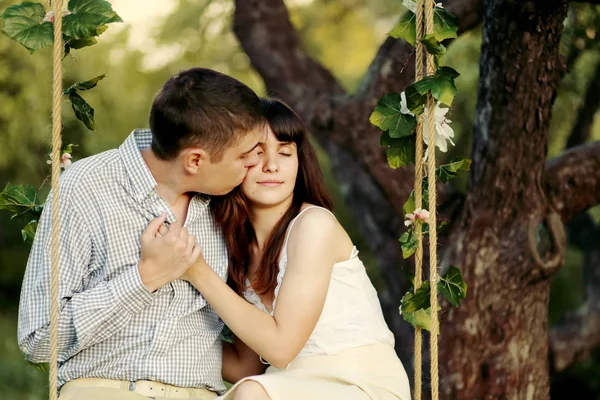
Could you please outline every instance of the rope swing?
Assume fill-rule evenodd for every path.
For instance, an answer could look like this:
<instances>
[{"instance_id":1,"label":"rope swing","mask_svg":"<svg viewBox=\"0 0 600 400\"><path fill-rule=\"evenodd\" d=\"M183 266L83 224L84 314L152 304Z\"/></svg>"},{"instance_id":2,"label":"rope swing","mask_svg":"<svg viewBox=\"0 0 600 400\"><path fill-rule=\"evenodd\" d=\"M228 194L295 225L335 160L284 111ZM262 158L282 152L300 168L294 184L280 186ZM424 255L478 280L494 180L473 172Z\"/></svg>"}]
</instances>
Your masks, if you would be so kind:
<instances>
[{"instance_id":1,"label":"rope swing","mask_svg":"<svg viewBox=\"0 0 600 400\"><path fill-rule=\"evenodd\" d=\"M50 325L49 389L50 400L56 400L58 396L57 380L58 364L58 343L59 267L59 178L61 171L61 150L62 142L61 133L62 123L61 116L62 78L63 73L61 61L63 56L62 21L63 0L54 0L53 5L54 14L56 17L54 23L53 62L52 130L52 170L51 189L53 193L52 202L51 273Z\"/></svg>"},{"instance_id":2,"label":"rope swing","mask_svg":"<svg viewBox=\"0 0 600 400\"><path fill-rule=\"evenodd\" d=\"M427 96L427 115L428 141L430 149L427 160L427 170L429 198L429 215L430 287L431 320L430 341L430 356L431 396L432 400L439 400L438 343L439 323L438 319L437 264L437 236L436 213L436 170L435 147L436 140L435 121L435 100L430 92ZM426 65L423 59L424 47L421 41L425 35L432 33L434 28L433 13L435 5L434 1L418 0L416 10L416 34L415 81L419 81L425 76L433 75L436 69L434 56L427 52ZM424 114L417 117L415 160L415 181L414 188L415 208L422 209L423 191L422 185L423 177L423 122ZM415 400L420 400L422 396L421 390L422 382L422 329L418 327L415 330L415 387L414 396ZM415 293L421 287L423 270L423 237L421 224L416 224L415 231L417 242L417 248L415 254L415 272L414 287ZM425 20L425 33L423 27L423 20Z\"/></svg>"}]
</instances>

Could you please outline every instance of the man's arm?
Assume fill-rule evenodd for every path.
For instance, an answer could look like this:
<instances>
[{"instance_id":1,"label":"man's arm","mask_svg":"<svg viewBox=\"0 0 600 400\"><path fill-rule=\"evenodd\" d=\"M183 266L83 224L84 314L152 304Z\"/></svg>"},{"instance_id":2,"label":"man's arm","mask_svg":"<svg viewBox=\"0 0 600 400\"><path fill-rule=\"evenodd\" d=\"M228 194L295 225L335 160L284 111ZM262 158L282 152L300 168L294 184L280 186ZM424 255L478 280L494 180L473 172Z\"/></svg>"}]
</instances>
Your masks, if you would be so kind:
<instances>
[{"instance_id":1,"label":"man's arm","mask_svg":"<svg viewBox=\"0 0 600 400\"><path fill-rule=\"evenodd\" d=\"M63 361L86 348L105 340L123 328L134 314L139 312L151 302L153 297L141 281L137 265L124 266L121 274L111 281L104 281L91 288L85 288L84 283L90 274L88 270L94 255L94 248L88 222L65 194L60 201L59 254L59 296L58 349L59 360ZM18 337L19 346L29 360L36 363L47 362L49 357L49 345L51 261L51 193L47 201L37 230L28 261L23 283L19 308Z\"/></svg>"},{"instance_id":2,"label":"man's arm","mask_svg":"<svg viewBox=\"0 0 600 400\"><path fill-rule=\"evenodd\" d=\"M92 287L85 287L90 274L89 267L94 256L94 245L88 223L84 215L63 191L60 202L59 253L59 288L58 357L61 362L95 344L102 342L115 334L128 324L131 318L152 302L154 296L151 292L180 276L196 261L201 251L192 235L188 235L187 230L176 223L166 236L154 237L165 219L165 215L151 221L141 237L141 258L138 264L121 266L122 273L111 280L103 281ZM51 270L51 195L49 195L35 237L24 278L19 309L18 334L19 346L29 360L36 363L45 362L49 359L49 328L50 320L49 309Z\"/></svg>"}]
</instances>

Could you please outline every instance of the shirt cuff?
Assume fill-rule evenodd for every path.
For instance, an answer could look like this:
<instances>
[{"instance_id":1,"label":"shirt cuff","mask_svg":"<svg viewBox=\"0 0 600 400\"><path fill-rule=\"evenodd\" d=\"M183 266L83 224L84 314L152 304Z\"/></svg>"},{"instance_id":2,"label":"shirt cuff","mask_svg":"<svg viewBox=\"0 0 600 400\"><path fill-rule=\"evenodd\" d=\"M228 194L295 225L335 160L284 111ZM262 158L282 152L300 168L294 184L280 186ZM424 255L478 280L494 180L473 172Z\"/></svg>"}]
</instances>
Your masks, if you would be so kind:
<instances>
[{"instance_id":1,"label":"shirt cuff","mask_svg":"<svg viewBox=\"0 0 600 400\"><path fill-rule=\"evenodd\" d=\"M124 308L131 313L138 313L150 303L154 296L148 290L143 283L139 274L138 266L136 264L119 276L112 280L112 286L113 292Z\"/></svg>"}]
</instances>

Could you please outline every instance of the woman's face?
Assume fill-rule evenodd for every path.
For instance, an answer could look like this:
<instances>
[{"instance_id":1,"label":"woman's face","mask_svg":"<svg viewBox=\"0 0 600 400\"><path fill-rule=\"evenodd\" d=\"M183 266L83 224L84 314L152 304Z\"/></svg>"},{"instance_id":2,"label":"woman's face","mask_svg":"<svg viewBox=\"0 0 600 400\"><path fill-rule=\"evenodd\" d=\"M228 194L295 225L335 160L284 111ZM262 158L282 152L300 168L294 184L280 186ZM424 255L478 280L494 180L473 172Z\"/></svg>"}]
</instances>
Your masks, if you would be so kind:
<instances>
[{"instance_id":1,"label":"woman's face","mask_svg":"<svg viewBox=\"0 0 600 400\"><path fill-rule=\"evenodd\" d=\"M292 142L279 142L269 126L267 132L266 140L259 143L258 149L259 161L257 165L249 169L245 179L242 184L242 190L244 194L253 205L258 206L273 206L288 202L292 200L298 169L298 157L296 144Z\"/></svg>"}]
</instances>

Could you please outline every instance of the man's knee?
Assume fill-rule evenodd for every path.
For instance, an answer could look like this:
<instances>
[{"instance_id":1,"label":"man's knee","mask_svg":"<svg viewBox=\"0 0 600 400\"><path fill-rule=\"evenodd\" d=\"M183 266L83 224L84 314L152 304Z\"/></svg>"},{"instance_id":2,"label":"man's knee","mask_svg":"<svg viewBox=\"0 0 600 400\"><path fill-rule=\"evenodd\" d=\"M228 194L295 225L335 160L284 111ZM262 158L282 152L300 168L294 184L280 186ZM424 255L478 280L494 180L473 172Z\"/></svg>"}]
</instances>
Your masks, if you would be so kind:
<instances>
[{"instance_id":1,"label":"man's knee","mask_svg":"<svg viewBox=\"0 0 600 400\"><path fill-rule=\"evenodd\" d=\"M249 380L240 384L236 390L234 400L270 400L269 396L261 384L255 381Z\"/></svg>"}]
</instances>

